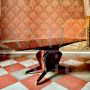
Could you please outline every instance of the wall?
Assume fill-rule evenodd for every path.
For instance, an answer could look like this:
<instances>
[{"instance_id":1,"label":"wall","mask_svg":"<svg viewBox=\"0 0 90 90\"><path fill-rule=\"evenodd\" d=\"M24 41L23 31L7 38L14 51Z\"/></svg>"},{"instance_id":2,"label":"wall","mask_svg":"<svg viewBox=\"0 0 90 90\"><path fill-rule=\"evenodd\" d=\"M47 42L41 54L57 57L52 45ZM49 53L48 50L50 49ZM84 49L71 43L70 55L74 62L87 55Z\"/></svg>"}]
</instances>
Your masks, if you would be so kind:
<instances>
[{"instance_id":1,"label":"wall","mask_svg":"<svg viewBox=\"0 0 90 90\"><path fill-rule=\"evenodd\" d=\"M85 18L84 7L83 0L1 0L2 7L1 8L1 20L0 24L1 28L1 32L0 39L3 40L17 40L15 41L24 40L28 40L44 38L44 39L53 38L76 38L81 38L85 39L86 35L85 26ZM74 32L78 31L77 34ZM65 39L68 40L70 39Z\"/></svg>"}]
</instances>

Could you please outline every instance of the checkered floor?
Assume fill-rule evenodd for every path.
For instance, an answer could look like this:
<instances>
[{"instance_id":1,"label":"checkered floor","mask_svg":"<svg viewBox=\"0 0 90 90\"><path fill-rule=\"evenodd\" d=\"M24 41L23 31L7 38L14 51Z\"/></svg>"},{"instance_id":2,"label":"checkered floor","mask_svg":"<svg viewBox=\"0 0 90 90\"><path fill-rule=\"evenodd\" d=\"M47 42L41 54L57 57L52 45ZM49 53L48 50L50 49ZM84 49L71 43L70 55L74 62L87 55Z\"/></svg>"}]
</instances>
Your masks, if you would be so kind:
<instances>
[{"instance_id":1,"label":"checkered floor","mask_svg":"<svg viewBox=\"0 0 90 90\"><path fill-rule=\"evenodd\" d=\"M31 55L24 55L16 58L12 58L8 60L0 62L0 90L90 90L90 74L89 70L82 72L83 71L77 72L77 69L75 69L75 72L68 73L64 74L65 73L60 74L54 71L50 72L45 76L41 82L41 84L40 85L36 85L35 82L37 80L41 73L31 74L25 74L25 70L26 71L30 69L39 65L37 59L36 61L35 55L29 54ZM65 61L65 57L62 57L62 59L60 63L73 66L79 67L79 70L81 70L81 66L83 69L84 67L88 69L90 65L90 60L89 60L84 63L84 61L82 59L78 60L71 58L71 59L67 57Z\"/></svg>"}]
</instances>

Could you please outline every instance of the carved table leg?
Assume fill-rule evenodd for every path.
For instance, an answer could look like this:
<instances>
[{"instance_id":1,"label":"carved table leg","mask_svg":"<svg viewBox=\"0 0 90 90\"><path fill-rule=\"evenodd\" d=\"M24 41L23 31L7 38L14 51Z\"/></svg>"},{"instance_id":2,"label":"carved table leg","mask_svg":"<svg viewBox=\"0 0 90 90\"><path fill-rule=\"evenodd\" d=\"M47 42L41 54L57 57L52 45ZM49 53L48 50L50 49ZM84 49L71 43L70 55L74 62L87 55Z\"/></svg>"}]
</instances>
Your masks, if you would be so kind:
<instances>
[{"instance_id":1,"label":"carved table leg","mask_svg":"<svg viewBox=\"0 0 90 90\"><path fill-rule=\"evenodd\" d=\"M36 57L39 63L39 66L25 72L26 74L31 73L33 73L36 72L34 73L38 72L42 72L44 69L44 65L43 58L44 52L45 51L41 50L40 51L36 53ZM36 71L35 72L35 70L36 70Z\"/></svg>"},{"instance_id":2,"label":"carved table leg","mask_svg":"<svg viewBox=\"0 0 90 90\"><path fill-rule=\"evenodd\" d=\"M36 83L38 85L39 85L41 80L47 73L48 72L56 68L56 65L59 66L59 62L62 56L62 53L58 50L53 51L55 50L53 50L48 51L50 52L46 51L46 53L44 55L44 59L45 67L46 67L38 79Z\"/></svg>"}]
</instances>

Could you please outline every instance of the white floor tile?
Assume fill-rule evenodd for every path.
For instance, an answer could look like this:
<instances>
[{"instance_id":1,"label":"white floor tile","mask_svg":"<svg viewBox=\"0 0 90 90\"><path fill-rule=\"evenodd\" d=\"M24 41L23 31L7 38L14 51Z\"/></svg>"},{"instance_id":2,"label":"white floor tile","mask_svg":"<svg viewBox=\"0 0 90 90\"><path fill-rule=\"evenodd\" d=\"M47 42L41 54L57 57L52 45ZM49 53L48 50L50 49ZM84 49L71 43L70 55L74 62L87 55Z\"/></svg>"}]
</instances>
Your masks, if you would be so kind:
<instances>
[{"instance_id":1,"label":"white floor tile","mask_svg":"<svg viewBox=\"0 0 90 90\"><path fill-rule=\"evenodd\" d=\"M83 64L85 63L75 60L72 59L68 60L62 63L64 63L68 65L73 65L78 66Z\"/></svg>"},{"instance_id":2,"label":"white floor tile","mask_svg":"<svg viewBox=\"0 0 90 90\"><path fill-rule=\"evenodd\" d=\"M35 74L25 74L26 71L30 69L28 68L27 68L17 71L11 73L12 76L19 80L21 80L33 75Z\"/></svg>"},{"instance_id":3,"label":"white floor tile","mask_svg":"<svg viewBox=\"0 0 90 90\"><path fill-rule=\"evenodd\" d=\"M24 65L26 67L32 66L33 65L38 64L38 61L32 60L34 59L30 59L25 61L20 62L20 64Z\"/></svg>"},{"instance_id":4,"label":"white floor tile","mask_svg":"<svg viewBox=\"0 0 90 90\"><path fill-rule=\"evenodd\" d=\"M67 74L60 74L55 71L53 72L49 72L43 77L48 78L52 81L53 82L54 82L66 75Z\"/></svg>"},{"instance_id":5,"label":"white floor tile","mask_svg":"<svg viewBox=\"0 0 90 90\"><path fill-rule=\"evenodd\" d=\"M70 90L54 82L52 82L52 83L42 89L43 90Z\"/></svg>"},{"instance_id":6,"label":"white floor tile","mask_svg":"<svg viewBox=\"0 0 90 90\"><path fill-rule=\"evenodd\" d=\"M49 72L43 77L47 78L50 78L56 75L57 74L54 70L54 72Z\"/></svg>"},{"instance_id":7,"label":"white floor tile","mask_svg":"<svg viewBox=\"0 0 90 90\"><path fill-rule=\"evenodd\" d=\"M80 90L90 90L90 82L89 82Z\"/></svg>"},{"instance_id":8,"label":"white floor tile","mask_svg":"<svg viewBox=\"0 0 90 90\"><path fill-rule=\"evenodd\" d=\"M90 64L90 60L84 63Z\"/></svg>"},{"instance_id":9,"label":"white floor tile","mask_svg":"<svg viewBox=\"0 0 90 90\"><path fill-rule=\"evenodd\" d=\"M33 53L34 52L30 53L31 54L27 56L29 59L36 58L36 53L35 52Z\"/></svg>"},{"instance_id":10,"label":"white floor tile","mask_svg":"<svg viewBox=\"0 0 90 90\"><path fill-rule=\"evenodd\" d=\"M78 72L79 71L70 73L72 75L76 77L86 81L90 81L90 71L86 71Z\"/></svg>"},{"instance_id":11,"label":"white floor tile","mask_svg":"<svg viewBox=\"0 0 90 90\"><path fill-rule=\"evenodd\" d=\"M8 60L0 62L0 66L3 67L10 65L17 63L17 62L11 59L9 60Z\"/></svg>"},{"instance_id":12,"label":"white floor tile","mask_svg":"<svg viewBox=\"0 0 90 90\"><path fill-rule=\"evenodd\" d=\"M9 73L3 68L0 68L0 76L7 74Z\"/></svg>"},{"instance_id":13,"label":"white floor tile","mask_svg":"<svg viewBox=\"0 0 90 90\"><path fill-rule=\"evenodd\" d=\"M22 83L18 82L16 83L11 85L5 88L1 89L2 90L30 90L26 88Z\"/></svg>"}]
</instances>

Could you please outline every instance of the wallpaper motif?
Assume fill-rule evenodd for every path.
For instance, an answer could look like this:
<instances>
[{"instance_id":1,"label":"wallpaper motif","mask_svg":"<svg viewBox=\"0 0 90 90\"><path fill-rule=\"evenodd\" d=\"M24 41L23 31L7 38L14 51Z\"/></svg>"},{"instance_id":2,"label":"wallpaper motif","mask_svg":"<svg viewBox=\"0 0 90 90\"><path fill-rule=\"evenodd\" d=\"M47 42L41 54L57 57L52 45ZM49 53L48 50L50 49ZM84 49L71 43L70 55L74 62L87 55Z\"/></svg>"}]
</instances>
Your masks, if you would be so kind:
<instances>
[{"instance_id":1,"label":"wallpaper motif","mask_svg":"<svg viewBox=\"0 0 90 90\"><path fill-rule=\"evenodd\" d=\"M57 43L57 44L61 42L63 43L68 42L72 42L81 40L85 40L86 38L85 21L85 17L83 0L1 0L1 5L0 3L1 9L1 18L0 27L1 31L0 36L0 40L13 40L30 41L30 40L36 43L38 41L38 43L42 42L42 45L48 44L50 43L55 44L56 41ZM36 44L34 45L38 46ZM49 43L48 42L49 40Z\"/></svg>"}]
</instances>

